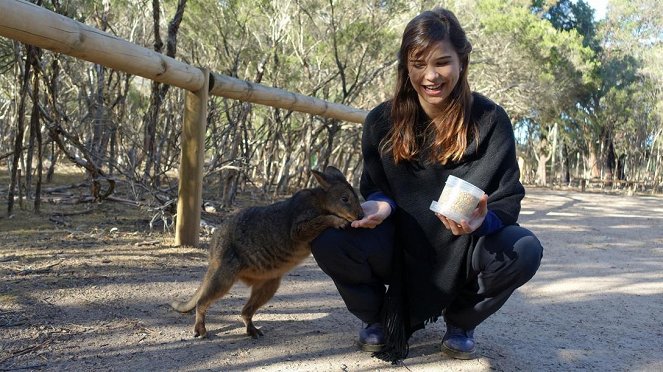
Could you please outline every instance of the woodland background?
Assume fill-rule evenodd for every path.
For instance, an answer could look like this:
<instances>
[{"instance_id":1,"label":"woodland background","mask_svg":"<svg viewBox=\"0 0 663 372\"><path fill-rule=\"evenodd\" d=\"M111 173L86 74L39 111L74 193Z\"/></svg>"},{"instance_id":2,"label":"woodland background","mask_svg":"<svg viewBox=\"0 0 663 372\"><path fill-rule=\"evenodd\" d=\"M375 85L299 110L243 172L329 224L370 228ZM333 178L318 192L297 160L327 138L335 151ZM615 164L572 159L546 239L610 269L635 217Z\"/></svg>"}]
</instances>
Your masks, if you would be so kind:
<instances>
[{"instance_id":1,"label":"woodland background","mask_svg":"<svg viewBox=\"0 0 663 372\"><path fill-rule=\"evenodd\" d=\"M400 37L405 24L418 12L441 5L455 11L474 46L469 73L472 88L501 104L511 116L517 138L524 183L551 186L579 185L580 179L610 187L660 193L663 174L663 3L653 0L609 0L606 17L597 21L585 1L515 0L511 1L315 0L141 0L35 0L36 4L195 66L207 67L215 72L367 110L391 96ZM0 195L6 196L6 216L11 216L16 198L26 198L38 212L44 188L59 169L76 165L85 171L90 201L113 197L165 209L173 207L176 194L184 94L181 90L0 37L0 174L4 174ZM307 170L336 164L357 184L362 167L360 147L361 125L216 97L210 97L204 175L205 202L228 209L243 190L274 198L311 184Z\"/></svg>"}]
</instances>

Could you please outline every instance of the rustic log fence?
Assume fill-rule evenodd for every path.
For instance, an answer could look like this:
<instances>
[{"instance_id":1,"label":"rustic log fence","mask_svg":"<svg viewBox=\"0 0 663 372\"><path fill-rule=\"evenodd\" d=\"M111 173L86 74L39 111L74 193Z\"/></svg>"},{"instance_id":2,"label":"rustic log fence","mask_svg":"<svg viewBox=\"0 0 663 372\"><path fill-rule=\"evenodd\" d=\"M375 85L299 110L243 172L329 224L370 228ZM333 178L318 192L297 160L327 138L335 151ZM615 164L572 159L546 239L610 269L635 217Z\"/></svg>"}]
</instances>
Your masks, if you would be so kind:
<instances>
[{"instance_id":1,"label":"rustic log fence","mask_svg":"<svg viewBox=\"0 0 663 372\"><path fill-rule=\"evenodd\" d=\"M212 72L204 68L195 67L125 40L23 0L0 0L0 35L20 42L74 57L128 73L187 90L182 127L182 144L180 166L175 244L197 246L199 242L200 216L202 200L202 180L204 153L205 127L207 119L207 103L210 95L219 96L361 124L367 115L366 111L304 95L249 82Z\"/></svg>"}]
</instances>

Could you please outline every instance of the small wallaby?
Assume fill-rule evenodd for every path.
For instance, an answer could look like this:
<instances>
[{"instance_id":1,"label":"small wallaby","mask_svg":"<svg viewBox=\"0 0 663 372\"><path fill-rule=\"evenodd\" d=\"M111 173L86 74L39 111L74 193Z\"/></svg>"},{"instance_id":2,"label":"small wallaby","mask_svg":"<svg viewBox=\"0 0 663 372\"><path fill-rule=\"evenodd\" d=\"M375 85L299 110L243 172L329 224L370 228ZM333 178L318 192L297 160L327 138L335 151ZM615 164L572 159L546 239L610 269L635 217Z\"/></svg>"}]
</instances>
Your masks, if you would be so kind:
<instances>
[{"instance_id":1,"label":"small wallaby","mask_svg":"<svg viewBox=\"0 0 663 372\"><path fill-rule=\"evenodd\" d=\"M174 302L170 305L177 311L184 313L196 309L194 336L206 337L205 314L212 302L224 296L239 279L251 287L251 294L241 313L248 334L255 339L262 336L262 331L254 326L252 318L256 311L271 299L279 287L282 278L286 273L299 264L310 254L310 242L328 227L341 228L364 215L356 193L340 171L330 165L323 172L311 170L320 186L299 191L287 199L270 205L243 209L230 217L213 236L209 250L209 265L201 284L189 301L184 303Z\"/></svg>"}]
</instances>

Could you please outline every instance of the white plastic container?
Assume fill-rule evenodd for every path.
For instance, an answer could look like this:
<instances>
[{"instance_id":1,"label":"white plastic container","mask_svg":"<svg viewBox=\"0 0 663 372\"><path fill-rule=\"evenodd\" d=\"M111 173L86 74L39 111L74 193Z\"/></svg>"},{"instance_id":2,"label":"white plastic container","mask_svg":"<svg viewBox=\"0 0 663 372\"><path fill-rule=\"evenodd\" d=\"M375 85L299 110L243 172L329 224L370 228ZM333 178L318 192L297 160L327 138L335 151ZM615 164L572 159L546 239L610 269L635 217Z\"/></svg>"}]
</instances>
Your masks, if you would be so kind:
<instances>
[{"instance_id":1,"label":"white plastic container","mask_svg":"<svg viewBox=\"0 0 663 372\"><path fill-rule=\"evenodd\" d=\"M484 194L484 191L470 183L452 175L451 174L448 178L438 201L432 201L430 208L433 211L443 215L459 224L463 219L469 221L474 210L477 206L481 198Z\"/></svg>"}]
</instances>

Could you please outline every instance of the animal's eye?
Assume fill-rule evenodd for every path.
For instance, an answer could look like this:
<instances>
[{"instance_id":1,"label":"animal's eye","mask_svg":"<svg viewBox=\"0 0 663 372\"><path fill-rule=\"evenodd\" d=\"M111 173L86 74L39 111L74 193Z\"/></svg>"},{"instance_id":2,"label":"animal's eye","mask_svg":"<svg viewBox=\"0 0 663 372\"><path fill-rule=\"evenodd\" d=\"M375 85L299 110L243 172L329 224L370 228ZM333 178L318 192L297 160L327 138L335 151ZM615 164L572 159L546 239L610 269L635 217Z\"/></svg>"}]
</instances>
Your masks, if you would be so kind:
<instances>
[{"instance_id":1,"label":"animal's eye","mask_svg":"<svg viewBox=\"0 0 663 372\"><path fill-rule=\"evenodd\" d=\"M342 196L341 198L342 202L347 203L349 200L350 199L346 196Z\"/></svg>"}]
</instances>

